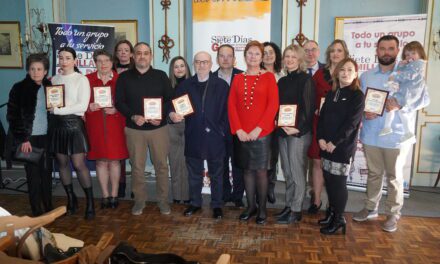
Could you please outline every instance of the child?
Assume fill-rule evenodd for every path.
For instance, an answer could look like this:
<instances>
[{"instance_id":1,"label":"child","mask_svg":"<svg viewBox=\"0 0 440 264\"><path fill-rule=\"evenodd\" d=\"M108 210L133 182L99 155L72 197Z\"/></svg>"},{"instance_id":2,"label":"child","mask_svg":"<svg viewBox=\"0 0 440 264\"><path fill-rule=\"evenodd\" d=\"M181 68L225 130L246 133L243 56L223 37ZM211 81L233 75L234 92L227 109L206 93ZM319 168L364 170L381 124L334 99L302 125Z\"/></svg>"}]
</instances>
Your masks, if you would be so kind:
<instances>
[{"instance_id":1,"label":"child","mask_svg":"<svg viewBox=\"0 0 440 264\"><path fill-rule=\"evenodd\" d=\"M390 94L397 102L402 107L401 110L388 112L386 114L384 127L381 131L379 135L382 136L392 133L391 125L396 113L402 121L404 133L401 139L401 143L413 139L414 135L411 130L408 117L404 110L404 106L409 105L423 96L427 89L424 77L424 73L426 61L426 55L422 45L417 41L413 41L404 46L402 53L402 60L395 71L391 75L386 85L391 89Z\"/></svg>"}]
</instances>

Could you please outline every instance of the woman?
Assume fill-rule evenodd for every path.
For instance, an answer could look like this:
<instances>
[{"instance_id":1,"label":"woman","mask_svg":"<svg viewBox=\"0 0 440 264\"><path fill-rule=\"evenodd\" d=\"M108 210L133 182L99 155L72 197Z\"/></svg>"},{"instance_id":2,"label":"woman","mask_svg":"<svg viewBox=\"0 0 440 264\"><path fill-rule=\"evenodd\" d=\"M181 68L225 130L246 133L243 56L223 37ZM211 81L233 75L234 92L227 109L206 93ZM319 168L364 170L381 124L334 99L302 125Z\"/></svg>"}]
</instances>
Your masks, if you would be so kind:
<instances>
[{"instance_id":1,"label":"woman","mask_svg":"<svg viewBox=\"0 0 440 264\"><path fill-rule=\"evenodd\" d=\"M133 46L130 41L126 40L121 40L115 45L113 63L113 69L119 74L125 71L134 67L134 57L133 59L134 50ZM119 183L118 194L118 198L125 198L126 182L126 162L124 158L121 162L121 170Z\"/></svg>"},{"instance_id":2,"label":"woman","mask_svg":"<svg viewBox=\"0 0 440 264\"><path fill-rule=\"evenodd\" d=\"M115 46L113 55L114 53L113 69L119 74L133 67L134 65L134 60L133 58L134 50L133 46L130 41L126 40L120 40Z\"/></svg>"},{"instance_id":3,"label":"woman","mask_svg":"<svg viewBox=\"0 0 440 264\"><path fill-rule=\"evenodd\" d=\"M263 45L264 46L263 61L261 67L274 74L277 82L278 82L280 78L284 76L284 72L282 70L282 60L281 51L279 47L275 43L271 42L264 42ZM268 196L267 198L270 203L276 203L276 198L274 190L277 177L277 172L276 167L278 162L279 150L278 141L278 137L276 133L273 133L272 146L272 161L271 168L268 172L268 182L269 180L268 189Z\"/></svg>"},{"instance_id":4,"label":"woman","mask_svg":"<svg viewBox=\"0 0 440 264\"><path fill-rule=\"evenodd\" d=\"M72 181L72 173L69 165L71 160L80 184L84 191L86 196L87 204L85 212L85 219L92 219L95 215L93 196L92 184L89 170L85 163L85 156L89 149L83 118L85 110L87 110L90 98L90 86L87 78L81 74L75 66L76 54L75 50L69 47L60 48L58 55L61 72L52 78L53 85L64 85L65 93L64 107L59 107L50 108L50 144L49 149L51 153L54 153L59 166L59 172L61 181L65 189L68 201L67 208L67 214L75 214L78 206L76 196L73 190Z\"/></svg>"},{"instance_id":5,"label":"woman","mask_svg":"<svg viewBox=\"0 0 440 264\"><path fill-rule=\"evenodd\" d=\"M7 119L9 123L9 129L13 136L14 140L15 149L20 145L21 151L25 153L32 152L32 147L47 149L47 136L48 124L45 95L45 87L51 85L50 81L46 78L49 67L49 60L44 54L31 54L26 60L26 65L27 75L23 80L15 84L10 91L7 112ZM33 216L38 216L44 213L52 210L52 180L51 176L52 168L52 162L45 153L37 165L29 162L25 163L25 168L29 194L29 199Z\"/></svg>"},{"instance_id":6,"label":"woman","mask_svg":"<svg viewBox=\"0 0 440 264\"><path fill-rule=\"evenodd\" d=\"M170 141L169 160L173 200L174 203L180 203L181 201L186 204L190 202L187 170L185 161L184 148L185 143L184 138L185 122L180 122L175 124L170 121L169 129ZM185 59L178 55L171 60L169 70L169 76L173 89L176 89L179 84L187 78L191 77L191 73L188 65Z\"/></svg>"},{"instance_id":7,"label":"woman","mask_svg":"<svg viewBox=\"0 0 440 264\"><path fill-rule=\"evenodd\" d=\"M96 168L97 176L101 187L103 198L102 196L101 208L116 208L118 205L118 190L121 171L121 160L128 158L128 152L125 140L124 128L125 126L125 118L117 111L113 105L118 74L112 70L112 55L103 50L95 50L93 56L97 70L96 72L87 75L90 84L91 92L89 107L85 115L87 132L90 143L90 150L88 153L88 160L96 160ZM105 86L110 87L111 91L112 106L103 108L95 102L94 93L94 88ZM111 185L111 193L109 194L108 188L109 180Z\"/></svg>"},{"instance_id":8,"label":"woman","mask_svg":"<svg viewBox=\"0 0 440 264\"><path fill-rule=\"evenodd\" d=\"M313 116L315 108L315 90L314 83L310 75L306 73L306 65L304 60L305 54L304 50L298 45L290 45L283 51L283 59L287 74L278 81L280 105L297 105L296 120L296 125L293 127L284 126L278 129L279 139L279 145L281 157L281 165L286 182L286 206L284 210L278 214L278 223L285 224L302 221L302 205L306 190L307 160L307 151L310 145L312 136L311 136Z\"/></svg>"},{"instance_id":9,"label":"woman","mask_svg":"<svg viewBox=\"0 0 440 264\"><path fill-rule=\"evenodd\" d=\"M259 41L250 41L245 48L244 53L247 70L243 73L236 75L232 83L228 103L228 110L231 132L234 136L234 161L237 167L244 170L244 178L247 201L247 209L239 216L240 220L248 221L252 216L257 215L256 221L258 225L266 223L266 208L268 181L267 174L267 170L271 168L271 134L275 127L274 122L275 116L278 110L278 91L275 78L273 74L264 70L260 67L262 60L264 47ZM256 189L258 196L259 204L258 211L256 205Z\"/></svg>"},{"instance_id":10,"label":"woman","mask_svg":"<svg viewBox=\"0 0 440 264\"><path fill-rule=\"evenodd\" d=\"M326 99L320 113L317 131L317 137L319 145L326 188L329 200L329 209L326 218L319 221L320 225L325 225L319 231L324 234L333 234L342 228L342 232L345 234L346 221L343 215L348 197L348 193L346 185L347 177L350 171L350 167L356 150L357 138L364 107L364 97L359 85L358 76L358 67L355 61L349 57L337 64L334 70L332 90L326 95Z\"/></svg>"},{"instance_id":11,"label":"woman","mask_svg":"<svg viewBox=\"0 0 440 264\"><path fill-rule=\"evenodd\" d=\"M308 210L308 213L313 214L318 213L322 205L321 197L321 193L324 186L324 180L321 167L321 162L319 152L320 151L316 137L317 126L321 104L325 97L332 87L332 76L337 64L344 59L349 57L349 52L347 47L345 41L336 38L328 47L326 51L326 64L324 68L317 71L313 77L315 82L316 90L315 111L313 123L313 127L312 142L308 151L308 157L313 160L312 178L313 188L313 192L311 205Z\"/></svg>"}]
</instances>

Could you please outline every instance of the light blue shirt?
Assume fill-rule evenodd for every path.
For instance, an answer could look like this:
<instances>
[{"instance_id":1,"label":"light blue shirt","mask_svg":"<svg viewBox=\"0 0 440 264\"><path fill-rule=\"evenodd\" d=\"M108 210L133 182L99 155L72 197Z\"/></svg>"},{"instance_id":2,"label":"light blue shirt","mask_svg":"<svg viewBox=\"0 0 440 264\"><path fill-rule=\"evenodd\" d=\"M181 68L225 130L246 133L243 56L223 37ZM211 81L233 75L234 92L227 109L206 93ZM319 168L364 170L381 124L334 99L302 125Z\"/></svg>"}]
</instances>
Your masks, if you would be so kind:
<instances>
[{"instance_id":1,"label":"light blue shirt","mask_svg":"<svg viewBox=\"0 0 440 264\"><path fill-rule=\"evenodd\" d=\"M41 86L38 91L37 95L37 99L35 112L35 116L32 129L32 135L46 135L47 133L48 125L47 116L47 112L45 102L45 97L44 88L45 87Z\"/></svg>"},{"instance_id":2,"label":"light blue shirt","mask_svg":"<svg viewBox=\"0 0 440 264\"><path fill-rule=\"evenodd\" d=\"M393 131L392 133L384 136L379 136L380 131L384 128L386 112L385 110L383 115L371 120L366 120L364 116L362 123L362 128L360 134L360 138L362 143L367 145L384 148L400 149L401 145L400 141L405 132L402 122L398 114L394 115L391 127ZM389 87L385 87L389 77L393 71L381 72L379 64L376 67L362 74L360 78L361 86L364 93L368 87L374 88L382 90L390 91ZM425 106L429 103L429 97L424 95L422 99L417 101L418 103L413 104L404 108L407 115L410 128L412 133L414 133L415 121L417 110ZM405 144L415 144L415 138L414 140L406 141Z\"/></svg>"}]
</instances>

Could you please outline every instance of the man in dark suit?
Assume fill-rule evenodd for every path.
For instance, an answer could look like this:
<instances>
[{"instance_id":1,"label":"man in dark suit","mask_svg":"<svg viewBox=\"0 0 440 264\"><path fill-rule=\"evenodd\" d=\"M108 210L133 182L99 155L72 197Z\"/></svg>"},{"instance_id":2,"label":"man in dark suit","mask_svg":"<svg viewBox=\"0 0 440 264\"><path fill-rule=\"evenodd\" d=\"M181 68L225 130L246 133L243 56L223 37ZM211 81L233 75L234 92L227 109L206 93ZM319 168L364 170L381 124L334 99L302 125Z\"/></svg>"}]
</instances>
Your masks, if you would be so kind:
<instances>
[{"instance_id":1,"label":"man in dark suit","mask_svg":"<svg viewBox=\"0 0 440 264\"><path fill-rule=\"evenodd\" d=\"M202 205L202 193L204 170L204 160L206 160L208 165L208 173L210 177L211 189L211 208L213 208L213 217L219 219L223 217L223 213L221 208L223 204L222 194L224 161L226 153L226 142L227 130L229 129L227 115L227 101L229 88L227 83L210 72L212 65L212 61L211 57L207 52L201 51L194 56L194 66L196 74L179 85L176 91L176 98L188 94L195 112L185 117L175 112L171 112L169 116L172 121L176 123L185 120L185 155L188 172L188 176L191 204L184 212L184 216L190 216L200 210Z\"/></svg>"},{"instance_id":2,"label":"man in dark suit","mask_svg":"<svg viewBox=\"0 0 440 264\"><path fill-rule=\"evenodd\" d=\"M313 76L319 68L320 69L322 68L326 65L318 61L320 55L320 51L319 46L317 42L313 40L307 40L304 44L305 57L305 61L307 65L307 71L309 75Z\"/></svg>"},{"instance_id":3,"label":"man in dark suit","mask_svg":"<svg viewBox=\"0 0 440 264\"><path fill-rule=\"evenodd\" d=\"M226 155L224 164L223 185L223 199L224 203L233 202L236 207L244 207L242 200L244 192L243 171L236 167L231 161L232 169L232 177L233 181L232 186L230 180L230 160L232 161L231 155L233 154L232 136L230 135L230 131L228 128L228 139L226 143ZM214 75L226 81L230 87L235 75L244 72L234 67L235 61L236 61L234 48L228 44L222 44L217 51L217 62L219 66L218 70L214 72Z\"/></svg>"}]
</instances>

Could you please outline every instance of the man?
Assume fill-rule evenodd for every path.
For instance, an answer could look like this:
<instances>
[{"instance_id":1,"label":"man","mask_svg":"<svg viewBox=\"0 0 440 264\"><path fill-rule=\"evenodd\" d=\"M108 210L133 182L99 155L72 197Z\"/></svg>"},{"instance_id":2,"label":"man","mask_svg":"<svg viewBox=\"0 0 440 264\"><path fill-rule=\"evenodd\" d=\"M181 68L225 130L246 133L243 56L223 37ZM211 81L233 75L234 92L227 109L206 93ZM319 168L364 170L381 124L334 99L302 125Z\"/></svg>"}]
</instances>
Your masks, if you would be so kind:
<instances>
[{"instance_id":1,"label":"man","mask_svg":"<svg viewBox=\"0 0 440 264\"><path fill-rule=\"evenodd\" d=\"M383 231L392 232L397 231L397 223L400 218L404 200L403 195L403 170L411 145L415 143L415 139L411 142L400 143L400 139L404 133L401 120L396 114L392 124L393 130L391 134L384 136L379 136L380 130L384 127L385 117L386 113L382 116L366 112L364 116L363 124L360 137L364 147L368 170L367 189L367 197L364 209L354 215L353 220L361 222L378 216L378 206L382 193L383 174L386 173L388 195L385 208L385 212L388 216L382 226ZM376 51L379 65L372 69L364 73L361 77L361 83L364 93L368 87L384 90L390 90L385 86L389 77L395 68L396 62L396 58L399 52L399 41L395 36L389 35L385 35L378 40ZM386 107L387 112L401 110L411 115L412 129L414 129L415 116L417 110L422 108L429 104L429 97L426 92L424 96L411 105L399 105L393 97L387 100Z\"/></svg>"},{"instance_id":2,"label":"man","mask_svg":"<svg viewBox=\"0 0 440 264\"><path fill-rule=\"evenodd\" d=\"M232 172L233 184L231 187L230 178L230 168L229 170L230 159L233 160L231 156L233 152L232 134L231 136L228 128L228 139L226 142L226 153L224 165L223 184L223 199L224 203L233 202L236 207L244 207L243 200L242 202L244 192L243 171L232 164ZM222 44L217 51L217 62L220 68L212 74L226 81L230 88L230 86L235 75L244 72L234 67L236 61L234 48L228 44Z\"/></svg>"},{"instance_id":3,"label":"man","mask_svg":"<svg viewBox=\"0 0 440 264\"><path fill-rule=\"evenodd\" d=\"M307 67L307 71L309 75L313 76L319 68L320 69L322 68L326 65L319 62L318 59L320 55L320 51L319 46L317 42L313 40L307 40L304 45L305 56L305 60Z\"/></svg>"},{"instance_id":4,"label":"man","mask_svg":"<svg viewBox=\"0 0 440 264\"><path fill-rule=\"evenodd\" d=\"M229 128L227 118L227 100L229 87L225 81L213 75L210 71L212 67L212 60L210 55L206 52L201 51L194 56L194 66L196 73L194 76L184 81L176 90L176 97L186 94L188 94L194 110L193 114L184 117L174 112L170 112L169 117L174 123L181 122L185 118L185 155L188 172L188 176L191 204L184 212L184 216L190 216L200 210L202 205L202 193L204 170L204 160L207 161L211 187L211 208L213 208L213 217L219 219L223 217L223 213L221 208L223 204L222 194L224 159L226 152L225 147L226 133Z\"/></svg>"},{"instance_id":5,"label":"man","mask_svg":"<svg viewBox=\"0 0 440 264\"><path fill-rule=\"evenodd\" d=\"M167 153L169 145L168 130L165 116L166 110L165 109L171 98L173 93L170 82L165 72L151 68L152 55L150 46L144 42L135 44L134 53L135 67L122 73L117 80L116 89L116 107L126 118L126 126L125 131L128 150L132 168L132 187L135 203L132 209L132 215L141 215L145 206L146 197L145 186L145 163L148 149L149 147L151 155L156 175L156 182L158 206L162 214L170 214L170 208L168 202L168 177L169 173L167 161ZM144 119L144 105L143 98L162 98L162 120Z\"/></svg>"}]
</instances>

